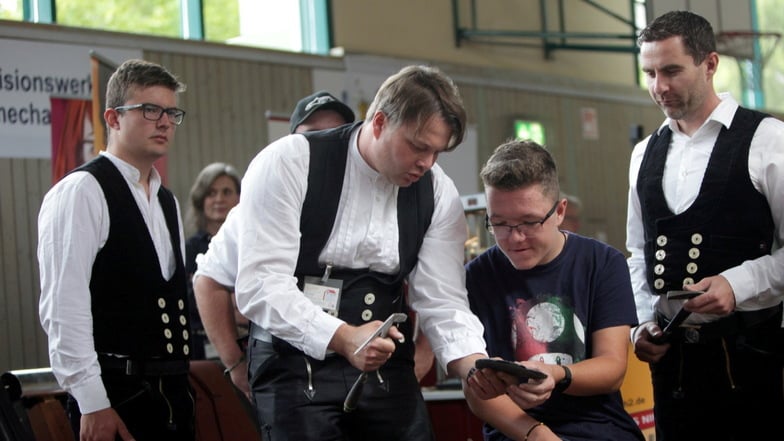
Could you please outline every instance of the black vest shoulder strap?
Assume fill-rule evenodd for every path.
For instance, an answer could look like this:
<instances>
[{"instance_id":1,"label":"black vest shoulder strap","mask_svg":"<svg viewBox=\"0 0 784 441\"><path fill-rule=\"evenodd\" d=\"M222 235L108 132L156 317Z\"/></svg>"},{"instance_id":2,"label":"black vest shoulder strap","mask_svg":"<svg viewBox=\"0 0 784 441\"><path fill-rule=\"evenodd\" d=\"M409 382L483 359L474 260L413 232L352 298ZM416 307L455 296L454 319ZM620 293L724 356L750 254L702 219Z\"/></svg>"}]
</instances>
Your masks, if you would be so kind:
<instances>
[{"instance_id":1,"label":"black vest shoulder strap","mask_svg":"<svg viewBox=\"0 0 784 441\"><path fill-rule=\"evenodd\" d=\"M331 233L337 211L342 190L351 133L362 121L325 131L309 132L305 134L310 144L310 153L307 191L303 204L300 222L300 254L295 274L315 274L319 272L317 260Z\"/></svg>"}]
</instances>

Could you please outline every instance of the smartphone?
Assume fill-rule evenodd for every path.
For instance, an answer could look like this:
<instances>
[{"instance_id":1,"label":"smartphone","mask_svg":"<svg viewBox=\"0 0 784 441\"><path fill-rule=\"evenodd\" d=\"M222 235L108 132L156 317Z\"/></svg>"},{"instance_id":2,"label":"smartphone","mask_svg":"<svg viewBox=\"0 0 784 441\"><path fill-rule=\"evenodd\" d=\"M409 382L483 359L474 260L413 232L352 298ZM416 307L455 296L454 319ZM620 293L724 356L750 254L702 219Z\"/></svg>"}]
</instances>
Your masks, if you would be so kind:
<instances>
[{"instance_id":1,"label":"smartphone","mask_svg":"<svg viewBox=\"0 0 784 441\"><path fill-rule=\"evenodd\" d=\"M666 293L667 300L678 300L683 299L687 300L698 296L704 293L706 291L700 291L678 290L671 290Z\"/></svg>"},{"instance_id":2,"label":"smartphone","mask_svg":"<svg viewBox=\"0 0 784 441\"><path fill-rule=\"evenodd\" d=\"M676 314L670 322L662 330L662 334L657 337L653 339L655 343L659 344L667 342L676 328L680 326L688 317L691 313L685 309L681 308Z\"/></svg>"},{"instance_id":3,"label":"smartphone","mask_svg":"<svg viewBox=\"0 0 784 441\"><path fill-rule=\"evenodd\" d=\"M406 321L408 316L404 313L394 313L389 316L381 326L372 334L355 350L354 355L359 353L369 345L371 341L377 337L386 337L390 328L397 323L401 323Z\"/></svg>"},{"instance_id":4,"label":"smartphone","mask_svg":"<svg viewBox=\"0 0 784 441\"><path fill-rule=\"evenodd\" d=\"M496 359L491 359L480 359L476 361L475 366L478 369L488 368L497 371L504 372L517 377L519 384L527 383L529 379L536 379L538 380L546 378L546 374L540 371L524 367L524 366L511 361Z\"/></svg>"}]
</instances>

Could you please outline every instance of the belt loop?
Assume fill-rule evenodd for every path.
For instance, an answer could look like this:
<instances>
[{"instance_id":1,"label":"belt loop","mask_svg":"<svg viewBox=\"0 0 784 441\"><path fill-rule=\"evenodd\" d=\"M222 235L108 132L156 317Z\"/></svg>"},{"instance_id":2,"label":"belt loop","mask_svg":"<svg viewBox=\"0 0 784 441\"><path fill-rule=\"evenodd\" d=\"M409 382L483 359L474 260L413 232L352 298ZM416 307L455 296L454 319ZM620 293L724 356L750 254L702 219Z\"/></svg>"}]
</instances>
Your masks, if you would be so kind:
<instances>
[{"instance_id":1,"label":"belt loop","mask_svg":"<svg viewBox=\"0 0 784 441\"><path fill-rule=\"evenodd\" d=\"M134 369L133 360L129 359L126 359L125 374L129 376L134 374Z\"/></svg>"}]
</instances>

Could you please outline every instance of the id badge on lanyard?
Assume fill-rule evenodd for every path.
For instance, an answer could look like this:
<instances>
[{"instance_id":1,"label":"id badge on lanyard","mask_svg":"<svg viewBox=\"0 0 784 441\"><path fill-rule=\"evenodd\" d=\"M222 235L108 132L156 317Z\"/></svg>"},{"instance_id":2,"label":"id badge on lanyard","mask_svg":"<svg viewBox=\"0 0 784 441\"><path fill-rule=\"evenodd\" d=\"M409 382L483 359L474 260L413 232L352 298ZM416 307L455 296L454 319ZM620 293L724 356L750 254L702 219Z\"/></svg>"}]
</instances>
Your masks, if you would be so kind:
<instances>
[{"instance_id":1,"label":"id badge on lanyard","mask_svg":"<svg viewBox=\"0 0 784 441\"><path fill-rule=\"evenodd\" d=\"M316 305L321 307L325 312L337 317L339 312L340 297L342 288L343 281L339 279L333 279L329 278L332 269L332 265L327 265L324 275L320 278L307 275L304 279L303 292L306 298Z\"/></svg>"}]
</instances>

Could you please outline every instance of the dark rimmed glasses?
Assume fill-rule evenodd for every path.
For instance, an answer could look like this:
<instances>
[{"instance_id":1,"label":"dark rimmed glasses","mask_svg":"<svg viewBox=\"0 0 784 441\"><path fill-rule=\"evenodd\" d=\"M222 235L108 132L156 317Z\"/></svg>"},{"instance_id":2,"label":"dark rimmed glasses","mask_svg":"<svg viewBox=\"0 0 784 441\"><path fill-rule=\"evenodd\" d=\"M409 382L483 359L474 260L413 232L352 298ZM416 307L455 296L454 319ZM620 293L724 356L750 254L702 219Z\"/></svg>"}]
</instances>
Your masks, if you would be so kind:
<instances>
[{"instance_id":1,"label":"dark rimmed glasses","mask_svg":"<svg viewBox=\"0 0 784 441\"><path fill-rule=\"evenodd\" d=\"M176 125L180 125L183 121L186 112L181 109L173 107L169 108L164 108L155 104L147 103L143 103L139 104L114 107L114 110L120 112L140 109L144 118L151 121L158 121L166 114L170 122Z\"/></svg>"},{"instance_id":2,"label":"dark rimmed glasses","mask_svg":"<svg viewBox=\"0 0 784 441\"><path fill-rule=\"evenodd\" d=\"M526 236L535 234L541 230L543 225L554 213L560 200L556 200L553 206L541 220L537 221L524 221L516 225L496 224L491 224L487 215L485 218L485 226L489 233L496 237L498 239L507 239L511 234L513 230Z\"/></svg>"}]
</instances>

